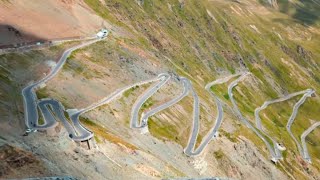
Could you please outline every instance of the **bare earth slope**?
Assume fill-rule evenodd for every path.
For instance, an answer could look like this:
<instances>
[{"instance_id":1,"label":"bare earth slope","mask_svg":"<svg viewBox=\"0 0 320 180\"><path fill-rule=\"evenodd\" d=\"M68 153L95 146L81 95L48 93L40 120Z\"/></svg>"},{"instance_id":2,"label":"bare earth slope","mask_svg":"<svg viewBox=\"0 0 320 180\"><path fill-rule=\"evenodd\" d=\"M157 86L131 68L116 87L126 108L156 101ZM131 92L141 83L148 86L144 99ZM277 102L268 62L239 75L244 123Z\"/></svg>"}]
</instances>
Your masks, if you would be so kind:
<instances>
[{"instance_id":1,"label":"bare earth slope","mask_svg":"<svg viewBox=\"0 0 320 180\"><path fill-rule=\"evenodd\" d=\"M80 1L66 0L31 1L25 0L11 0L9 1L1 1L0 10L1 14L0 19L0 25L6 26L11 26L23 33L34 34L34 35L43 39L50 39L65 38L81 36L86 36L92 32L102 27L102 25L107 25L103 20L89 9L87 5ZM3 30L0 42L0 44L11 44L19 42L24 42L20 39L7 36Z\"/></svg>"}]
</instances>

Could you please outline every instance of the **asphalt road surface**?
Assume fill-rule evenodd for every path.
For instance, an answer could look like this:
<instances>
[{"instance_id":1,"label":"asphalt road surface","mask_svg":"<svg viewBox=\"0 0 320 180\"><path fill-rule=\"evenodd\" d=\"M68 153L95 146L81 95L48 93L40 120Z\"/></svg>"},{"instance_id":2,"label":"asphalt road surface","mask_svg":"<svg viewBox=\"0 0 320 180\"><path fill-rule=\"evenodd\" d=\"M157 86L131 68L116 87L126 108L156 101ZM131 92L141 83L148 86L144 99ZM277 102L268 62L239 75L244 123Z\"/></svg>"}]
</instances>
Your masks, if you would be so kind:
<instances>
[{"instance_id":1,"label":"asphalt road surface","mask_svg":"<svg viewBox=\"0 0 320 180\"><path fill-rule=\"evenodd\" d=\"M44 118L47 122L57 123L56 118L60 120L66 129L68 133L70 138L71 138L75 141L83 141L89 139L93 137L93 133L90 131L84 128L78 121L71 124L68 121L64 114L64 108L61 103L53 99L43 99L39 101L38 105L42 114Z\"/></svg>"},{"instance_id":2,"label":"asphalt road surface","mask_svg":"<svg viewBox=\"0 0 320 180\"><path fill-rule=\"evenodd\" d=\"M212 134L217 134L218 130L220 127L222 123L223 115L223 110L221 100L215 95L213 91L211 91L211 87L218 84L222 84L225 83L230 80L230 79L238 76L242 74L239 73L237 74L232 75L222 78L220 78L207 84L205 87L205 88L214 99L217 106L217 110L218 114L216 118L215 125L214 125L212 130ZM214 135L213 137L215 137Z\"/></svg>"},{"instance_id":3,"label":"asphalt road surface","mask_svg":"<svg viewBox=\"0 0 320 180\"><path fill-rule=\"evenodd\" d=\"M276 156L277 159L281 159L282 157L282 155L279 149L278 148L277 144L278 144L276 140L269 135L268 135L267 131L266 133L262 124L261 125L261 120L259 115L260 111L266 108L270 105L276 103L282 102L290 99L296 96L306 93L309 90L303 90L305 91L301 91L290 94L273 100L265 101L263 105L262 106L255 109L255 114L256 126L264 136L266 136L271 140L273 144L274 152L273 152Z\"/></svg>"},{"instance_id":4,"label":"asphalt road surface","mask_svg":"<svg viewBox=\"0 0 320 180\"><path fill-rule=\"evenodd\" d=\"M286 127L289 134L296 144L297 148L298 146L299 153L303 155L304 153L303 149L301 145L297 139L293 134L291 130L291 127L295 119L298 112L299 107L303 104L308 97L311 97L312 94L316 92L315 91L311 89L307 89L306 92L298 102L294 105L292 114L291 115L287 123L287 125ZM309 161L308 158L307 161Z\"/></svg>"},{"instance_id":5,"label":"asphalt road surface","mask_svg":"<svg viewBox=\"0 0 320 180\"><path fill-rule=\"evenodd\" d=\"M237 74L233 75L218 79L209 83L205 86L205 88L214 99L217 106L217 115L214 126L211 129L207 135L205 136L196 150L195 149L196 140L198 136L199 128L199 102L198 97L193 89L192 90L193 96L195 100L194 103L194 108L197 108L194 112L194 117L192 131L191 135L189 139L187 147L184 149L184 153L188 155L189 156L196 156L202 153L205 148L210 142L212 139L216 138L219 129L222 123L223 115L223 110L221 100L212 92L210 88L215 85L224 83L228 81L232 78L240 75L241 74ZM190 85L191 87L191 82Z\"/></svg>"},{"instance_id":6,"label":"asphalt road surface","mask_svg":"<svg viewBox=\"0 0 320 180\"><path fill-rule=\"evenodd\" d=\"M177 103L182 100L185 96L187 96L189 92L188 83L186 78L179 78L181 83L183 84L184 88L183 92L178 96L173 99L150 110L144 113L143 114L141 118L142 125L138 128L148 128L148 120L150 116L152 116L157 113Z\"/></svg>"},{"instance_id":7,"label":"asphalt road surface","mask_svg":"<svg viewBox=\"0 0 320 180\"><path fill-rule=\"evenodd\" d=\"M309 127L306 131L303 132L301 136L301 140L303 152L301 155L307 162L311 163L311 158L308 152L308 149L306 143L306 138L313 130L319 126L320 126L320 122L317 122L315 123Z\"/></svg>"},{"instance_id":8,"label":"asphalt road surface","mask_svg":"<svg viewBox=\"0 0 320 180\"><path fill-rule=\"evenodd\" d=\"M238 107L234 98L233 97L232 89L242 80L248 75L252 73L246 72L245 72L236 80L231 83L228 87L228 94L232 103L236 114L244 124L256 134L266 145L271 155L271 160L275 162L276 162L283 157L280 157L276 154L275 153L272 147L272 146L267 140L252 124L243 116Z\"/></svg>"},{"instance_id":9,"label":"asphalt road surface","mask_svg":"<svg viewBox=\"0 0 320 180\"><path fill-rule=\"evenodd\" d=\"M160 75L156 78L136 83L117 90L112 93L98 102L91 105L86 108L80 109L82 110L71 109L67 110L68 113L70 118L74 124L79 128L76 129L85 129L85 127L81 126L82 125L78 123L80 115L87 112L92 110L98 107L109 103L114 100L121 97L125 91L129 90L131 88L145 84L160 80L163 77Z\"/></svg>"},{"instance_id":10,"label":"asphalt road surface","mask_svg":"<svg viewBox=\"0 0 320 180\"><path fill-rule=\"evenodd\" d=\"M131 116L130 127L133 128L139 128L144 127L146 126L146 122L141 122L141 124L139 124L139 114L138 116L139 111L144 103L154 94L170 79L170 75L166 73L163 73L158 76L161 80L157 83L146 90L137 100L134 104L131 112Z\"/></svg>"},{"instance_id":11,"label":"asphalt road surface","mask_svg":"<svg viewBox=\"0 0 320 180\"><path fill-rule=\"evenodd\" d=\"M40 106L39 107L41 111L45 121L43 125L39 125L38 106L38 99L36 95L35 90L41 86L41 84L45 83L55 76L60 70L62 68L68 57L74 50L90 45L102 39L95 39L68 49L64 52L56 65L49 74L39 81L32 84L26 87L22 90L23 102L24 102L25 122L27 128L33 129L37 129L42 130L54 127L57 124L53 122L54 118L51 112L48 108L50 107L56 114L60 120L64 120L63 106L59 103L53 100L45 100L39 102ZM75 122L74 126L75 126L78 132L77 136L73 136L73 140L77 140L77 137L82 140L86 138L90 139L93 135L91 132L82 127L82 126L79 122ZM72 134L68 129L69 134ZM77 133L73 133L75 135Z\"/></svg>"}]
</instances>

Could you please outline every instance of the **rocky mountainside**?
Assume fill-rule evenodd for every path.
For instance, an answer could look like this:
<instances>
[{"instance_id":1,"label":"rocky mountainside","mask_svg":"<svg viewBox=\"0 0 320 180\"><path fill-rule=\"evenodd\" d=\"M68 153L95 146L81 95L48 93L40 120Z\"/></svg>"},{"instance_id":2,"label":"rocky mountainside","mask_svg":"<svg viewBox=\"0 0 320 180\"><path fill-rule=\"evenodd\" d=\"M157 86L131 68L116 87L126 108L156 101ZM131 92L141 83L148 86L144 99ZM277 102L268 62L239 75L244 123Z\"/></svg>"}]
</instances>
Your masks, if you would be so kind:
<instances>
[{"instance_id":1,"label":"rocky mountainside","mask_svg":"<svg viewBox=\"0 0 320 180\"><path fill-rule=\"evenodd\" d=\"M86 143L75 143L69 139L66 131L61 123L56 128L54 133L38 132L23 136L25 130L23 101L21 95L22 88L49 73L52 66L60 57L64 49L74 46L80 42L70 42L48 47L38 47L0 55L0 70L1 74L0 95L0 148L17 147L29 152L43 168L39 173L26 174L25 177L46 176L71 176L82 179L151 179L191 177L224 177L238 179L320 179L320 131L316 129L305 138L313 164L306 162L300 154L296 145L287 129L287 123L292 115L293 108L303 95L301 94L282 102L273 104L260 111L260 117L264 128L258 132L265 132L286 148L282 153L282 159L275 164L270 161L271 156L264 142L248 126L244 124L232 103L234 97L243 116L256 128L255 109L263 105L265 101L274 99L307 89L312 89L316 92L301 105L291 128L293 135L300 141L300 136L306 129L319 120L320 64L320 3L316 0L305 1L271 0L164 0L158 1L140 0L22 1L6 0L0 2L0 22L4 27L11 26L30 37L49 40L59 38L86 36L96 33L101 26L110 31L109 35L101 41L73 52L60 72L43 87L37 91L38 98L53 98L61 102L66 109L84 108L96 102L122 87L153 78L165 71L174 77L179 76L189 78L200 102L199 135L196 143L197 147L214 125L218 114L216 101L205 88L206 84L217 79L232 76L226 83L215 85L211 90L222 102L224 115L218 137L212 140L200 155L191 158L184 153L184 149L188 144L193 125L193 97L190 93L178 103L150 117L148 123L150 133L142 134L138 130L130 128L131 110L137 99L149 88L151 84L140 85L129 90L116 100L81 115L81 122L95 134L91 150L87 148ZM144 103L139 114L167 102L181 93L184 88L178 80L170 80L153 96ZM232 98L228 92L228 85L239 77L241 72L252 72L234 87ZM4 172L0 171L0 178L22 178L18 168ZM24 39L13 37L0 41L4 44ZM31 166L28 160L24 166L37 171L37 167ZM7 161L0 161L0 167L8 167ZM25 21L18 17L27 17Z\"/></svg>"}]
</instances>

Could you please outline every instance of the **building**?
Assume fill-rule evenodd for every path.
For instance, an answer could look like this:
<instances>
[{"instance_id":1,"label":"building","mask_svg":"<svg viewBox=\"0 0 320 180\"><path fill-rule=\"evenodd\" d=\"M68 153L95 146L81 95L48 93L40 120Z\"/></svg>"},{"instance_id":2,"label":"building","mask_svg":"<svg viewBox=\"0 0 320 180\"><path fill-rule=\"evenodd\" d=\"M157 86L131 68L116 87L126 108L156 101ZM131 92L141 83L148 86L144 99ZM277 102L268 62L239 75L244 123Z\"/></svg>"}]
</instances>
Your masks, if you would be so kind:
<instances>
[{"instance_id":1,"label":"building","mask_svg":"<svg viewBox=\"0 0 320 180\"><path fill-rule=\"evenodd\" d=\"M95 35L99 38L102 38L108 35L108 30L104 29L102 29Z\"/></svg>"}]
</instances>

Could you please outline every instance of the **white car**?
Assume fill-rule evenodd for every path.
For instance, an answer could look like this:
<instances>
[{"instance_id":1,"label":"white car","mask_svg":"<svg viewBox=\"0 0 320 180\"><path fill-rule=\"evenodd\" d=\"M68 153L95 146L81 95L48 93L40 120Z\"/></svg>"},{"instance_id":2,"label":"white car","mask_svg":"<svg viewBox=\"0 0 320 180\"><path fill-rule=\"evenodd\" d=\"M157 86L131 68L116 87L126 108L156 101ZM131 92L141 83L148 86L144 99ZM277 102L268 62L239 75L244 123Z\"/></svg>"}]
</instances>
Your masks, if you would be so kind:
<instances>
[{"instance_id":1,"label":"white car","mask_svg":"<svg viewBox=\"0 0 320 180\"><path fill-rule=\"evenodd\" d=\"M25 131L26 133L37 132L37 130L35 129L31 129L29 128Z\"/></svg>"}]
</instances>

